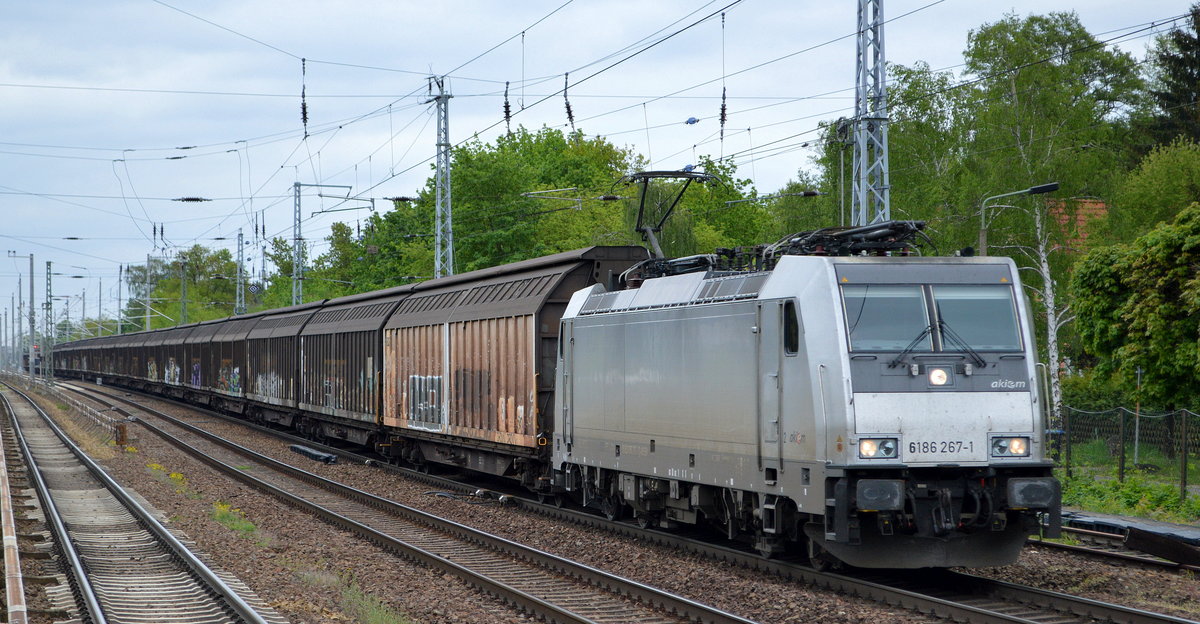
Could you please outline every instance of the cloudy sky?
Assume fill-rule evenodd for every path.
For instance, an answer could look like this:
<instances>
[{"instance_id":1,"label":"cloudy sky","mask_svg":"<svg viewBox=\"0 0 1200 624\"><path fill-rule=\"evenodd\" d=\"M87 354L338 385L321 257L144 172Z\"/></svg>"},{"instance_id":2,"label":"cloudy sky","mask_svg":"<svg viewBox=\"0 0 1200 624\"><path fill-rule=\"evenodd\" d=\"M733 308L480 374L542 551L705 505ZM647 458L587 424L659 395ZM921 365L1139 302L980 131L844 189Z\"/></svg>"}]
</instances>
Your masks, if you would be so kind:
<instances>
[{"instance_id":1,"label":"cloudy sky","mask_svg":"<svg viewBox=\"0 0 1200 624\"><path fill-rule=\"evenodd\" d=\"M246 235L246 261L261 267L262 235L291 237L294 183L352 188L303 187L303 234L320 254L330 223L365 218L368 201L340 202L317 193L373 198L415 194L425 183L435 154L435 120L428 75L448 75L451 142L478 136L487 142L503 131L506 82L513 126L570 128L562 92L565 74L575 127L641 153L658 169L676 169L697 161L697 155L731 156L762 194L775 191L809 163L818 123L853 114L856 3L851 0L638 1L630 0L268 2L263 0L108 0L100 2L48 0L6 3L0 51L0 248L35 257L35 296L40 306L44 294L46 261L53 261L55 296L70 296L71 317L78 318L84 288L89 315L116 310L118 268L197 243L234 249L239 227ZM907 66L919 61L958 72L969 31L1011 13L1074 11L1092 34L1141 58L1151 37L1188 9L1188 2L1108 0L886 0L886 60ZM0 256L0 302L6 311L29 260ZM722 142L718 117L723 87L727 93L729 114ZM307 129L301 119L301 90L308 108ZM188 196L212 200L200 203L173 201Z\"/></svg>"}]
</instances>

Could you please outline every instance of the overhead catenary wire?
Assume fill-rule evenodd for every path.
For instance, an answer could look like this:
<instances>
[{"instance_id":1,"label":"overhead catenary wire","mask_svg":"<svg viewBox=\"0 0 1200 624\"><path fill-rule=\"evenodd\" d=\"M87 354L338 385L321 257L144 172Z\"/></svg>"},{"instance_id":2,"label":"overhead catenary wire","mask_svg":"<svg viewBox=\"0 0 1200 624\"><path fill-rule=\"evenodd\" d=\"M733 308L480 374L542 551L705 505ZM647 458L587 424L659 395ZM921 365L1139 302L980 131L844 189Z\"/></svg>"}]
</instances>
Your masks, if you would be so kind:
<instances>
[{"instance_id":1,"label":"overhead catenary wire","mask_svg":"<svg viewBox=\"0 0 1200 624\"><path fill-rule=\"evenodd\" d=\"M768 151L772 149L780 150L787 149L799 149L794 146L785 146L781 144L772 148L764 147L761 145L757 146L751 154L744 153L736 157L741 158L745 158L747 157L751 160L747 161L743 160L742 163L752 163L763 158ZM309 153L307 159L300 162L306 162L314 166L318 163L315 159L320 159L320 150L315 154ZM755 125L747 128L746 134L749 135L752 129L756 131L765 126ZM259 196L252 193L243 201L250 201L255 197L269 197L272 195ZM573 98L578 98L585 96L576 90L570 94ZM245 204L238 207L245 217L245 213L248 208ZM643 122L646 122L646 107L644 102L643 105L643 109L644 117ZM643 123L641 129L644 130L648 128L648 124ZM245 148L248 154L251 146L247 145ZM602 97L607 94L598 94L597 97ZM252 185L252 181L247 181L248 186ZM379 185L376 184L372 184L372 189ZM723 69L722 76L727 75ZM332 129L330 131L336 134L336 130ZM604 135L607 136L612 136L612 133ZM763 139L762 135L760 134L760 141ZM293 158L289 157L289 162L291 162ZM129 167L128 162L123 165ZM738 112L744 114L745 110ZM135 160L130 157L129 161ZM143 204L143 210L145 210L145 206ZM551 97L555 94L549 94ZM776 122L780 124L785 122ZM163 221L161 218L157 221ZM136 194L132 197L137 197ZM391 112L389 109L387 113ZM414 138L414 145L416 141ZM575 85L569 85L573 87ZM576 121L582 121L581 119ZM138 179L144 179L143 177ZM263 188L261 185L259 188ZM738 132L741 133L740 129ZM415 166L420 166L419 164ZM564 96L565 98L565 91Z\"/></svg>"}]
</instances>

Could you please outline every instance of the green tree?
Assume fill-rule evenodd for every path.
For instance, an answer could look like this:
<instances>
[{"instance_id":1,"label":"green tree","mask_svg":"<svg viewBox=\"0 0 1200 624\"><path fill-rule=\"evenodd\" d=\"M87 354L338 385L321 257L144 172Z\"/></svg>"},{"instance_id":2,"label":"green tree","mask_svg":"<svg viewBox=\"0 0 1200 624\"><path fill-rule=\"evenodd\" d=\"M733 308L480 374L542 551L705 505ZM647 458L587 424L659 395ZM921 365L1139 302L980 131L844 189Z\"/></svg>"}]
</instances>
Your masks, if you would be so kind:
<instances>
[{"instance_id":1,"label":"green tree","mask_svg":"<svg viewBox=\"0 0 1200 624\"><path fill-rule=\"evenodd\" d=\"M588 139L579 131L565 135L561 130L543 127L534 134L522 127L498 138L493 146L473 139L454 149L451 173L456 272L462 272L535 257L577 246L580 241L580 230L588 225L611 224L610 220L582 214L589 210L607 210L606 204L584 199L597 197L607 192L615 180L635 167L639 161L629 151L620 149L601 138ZM561 200L540 200L523 194L552 189L567 189L552 195L580 198L580 211L569 212ZM541 228L543 216L559 215L550 220L551 231L570 235L566 241L549 238ZM432 210L433 184L431 179L418 204Z\"/></svg>"},{"instance_id":2,"label":"green tree","mask_svg":"<svg viewBox=\"0 0 1200 624\"><path fill-rule=\"evenodd\" d=\"M788 182L777 194L777 198L766 200L764 204L771 216L775 229L763 242L773 242L781 237L798 232L833 226L841 223L841 203L837 178L827 182L816 174L801 170L797 172L796 178ZM819 192L820 196L805 196L809 192Z\"/></svg>"},{"instance_id":3,"label":"green tree","mask_svg":"<svg viewBox=\"0 0 1200 624\"><path fill-rule=\"evenodd\" d=\"M1113 203L1110 207L1105 230L1107 239L1127 242L1145 233L1159 224L1171 220L1183 209L1194 202L1200 201L1200 143L1179 137L1168 145L1160 146L1151 151L1132 172L1127 175L1117 189Z\"/></svg>"},{"instance_id":4,"label":"green tree","mask_svg":"<svg viewBox=\"0 0 1200 624\"><path fill-rule=\"evenodd\" d=\"M1200 140L1200 3L1193 4L1187 16L1185 26L1175 29L1158 38L1150 54L1150 94L1155 106L1150 127L1151 136L1160 144L1168 144L1181 137L1193 141Z\"/></svg>"},{"instance_id":5,"label":"green tree","mask_svg":"<svg viewBox=\"0 0 1200 624\"><path fill-rule=\"evenodd\" d=\"M149 270L153 285L149 297L151 328L159 328L225 317L232 314L235 301L236 276L237 266L228 249L212 250L199 245L177 251L172 259L152 259ZM128 311L136 317L144 317L146 312L144 295L146 268L142 267L140 273L131 266L130 279L143 278L142 301L132 302Z\"/></svg>"},{"instance_id":6,"label":"green tree","mask_svg":"<svg viewBox=\"0 0 1200 624\"><path fill-rule=\"evenodd\" d=\"M1017 18L1014 14L970 32L965 57L968 75L977 77L969 109L975 121L969 145L971 175L964 177L964 185L973 186L979 198L1051 181L1060 181L1063 196L1106 196L1112 178L1097 173L1113 170L1118 158L1116 150L1103 149L1116 143L1122 128L1115 120L1118 112L1136 100L1141 83L1130 55L1104 47L1082 26L1074 12ZM996 241L994 252L1010 254L1028 272L1025 282L1041 312L1047 359L1056 370L1060 359L1060 335L1073 316L1064 288L1071 262L1071 228L1060 225L1076 223L1076 203L1041 195L1010 202L1011 208L994 207L987 215L990 240ZM1059 376L1051 376L1051 403L1058 422L1062 396Z\"/></svg>"},{"instance_id":7,"label":"green tree","mask_svg":"<svg viewBox=\"0 0 1200 624\"><path fill-rule=\"evenodd\" d=\"M345 274L347 279L354 282L353 289L358 292L387 288L432 277L433 261L432 239L433 223L432 208L427 209L423 203L397 200L390 212L372 214L363 228L362 235L355 245L347 245L344 260L350 269Z\"/></svg>"},{"instance_id":8,"label":"green tree","mask_svg":"<svg viewBox=\"0 0 1200 624\"><path fill-rule=\"evenodd\" d=\"M1197 406L1200 394L1200 278L1194 268L1200 264L1200 204L1193 204L1178 214L1174 221L1162 224L1127 245L1118 245L1094 250L1081 261L1072 282L1072 290L1078 302L1080 334L1088 351L1098 359L1100 370L1116 372L1129 393L1136 391L1136 369L1144 371L1139 399L1171 409Z\"/></svg>"},{"instance_id":9,"label":"green tree","mask_svg":"<svg viewBox=\"0 0 1200 624\"><path fill-rule=\"evenodd\" d=\"M312 266L306 269L304 295L305 300L330 299L359 292L355 282L358 272L356 268L364 259L365 247L357 238L348 224L338 222L332 225L330 234L326 239L330 245L329 250L319 256L313 261Z\"/></svg>"},{"instance_id":10,"label":"green tree","mask_svg":"<svg viewBox=\"0 0 1200 624\"><path fill-rule=\"evenodd\" d=\"M276 272L270 275L266 280L263 291L259 294L262 309L273 309L291 306L292 298L293 248L291 243L279 236L270 240L264 252L268 261L276 267Z\"/></svg>"},{"instance_id":11,"label":"green tree","mask_svg":"<svg viewBox=\"0 0 1200 624\"><path fill-rule=\"evenodd\" d=\"M889 140L891 195L893 218L927 220L931 233L945 241L956 241L960 247L971 241L975 221L960 208L973 206L965 191L964 181L969 175L970 156L966 149L974 130L975 111L971 109L970 90L957 87L953 72L933 72L925 62L918 62L913 67L889 66L891 84L888 92L890 117Z\"/></svg>"},{"instance_id":12,"label":"green tree","mask_svg":"<svg viewBox=\"0 0 1200 624\"><path fill-rule=\"evenodd\" d=\"M641 163L636 156L600 138L588 139L580 132L568 134L546 127L533 133L522 127L488 145L474 138L453 149L451 172L455 269L458 273L596 244L629 244L635 238L623 229L620 207L597 198L609 193L615 180ZM328 238L329 249L314 260L305 277L305 300L369 291L433 277L435 185L431 177L415 202L397 201L391 210L370 217L358 236L345 224L337 224ZM279 269L267 288L266 305L282 305L290 301L291 251L280 241L274 241L268 256Z\"/></svg>"},{"instance_id":13,"label":"green tree","mask_svg":"<svg viewBox=\"0 0 1200 624\"><path fill-rule=\"evenodd\" d=\"M127 266L124 276L129 295L122 316L122 333L147 329L145 320L158 314L157 310L161 303L151 302L156 285L169 274L170 266L166 258L148 257L146 264Z\"/></svg>"}]
</instances>

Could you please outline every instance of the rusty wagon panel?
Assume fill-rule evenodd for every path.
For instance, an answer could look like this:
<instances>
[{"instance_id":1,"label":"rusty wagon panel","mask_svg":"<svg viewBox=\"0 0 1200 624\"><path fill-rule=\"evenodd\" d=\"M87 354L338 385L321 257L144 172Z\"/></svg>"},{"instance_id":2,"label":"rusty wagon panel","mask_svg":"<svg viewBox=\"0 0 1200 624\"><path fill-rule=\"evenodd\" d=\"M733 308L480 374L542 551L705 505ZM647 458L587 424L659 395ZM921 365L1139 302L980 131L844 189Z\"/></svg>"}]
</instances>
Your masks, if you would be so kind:
<instances>
[{"instance_id":1,"label":"rusty wagon panel","mask_svg":"<svg viewBox=\"0 0 1200 624\"><path fill-rule=\"evenodd\" d=\"M450 435L460 439L531 448L544 444L553 422L551 410L558 323L570 294L599 280L604 281L647 256L644 249L633 247L593 247L417 284L413 295L401 302L384 329L384 400L383 421L386 426Z\"/></svg>"},{"instance_id":2,"label":"rusty wagon panel","mask_svg":"<svg viewBox=\"0 0 1200 624\"><path fill-rule=\"evenodd\" d=\"M534 349L534 314L495 319L484 319L452 323L449 330L451 360L454 364L449 398L450 412L456 417L451 421L450 434L523 446L536 445L537 424L536 419L536 373L532 365Z\"/></svg>"}]
</instances>

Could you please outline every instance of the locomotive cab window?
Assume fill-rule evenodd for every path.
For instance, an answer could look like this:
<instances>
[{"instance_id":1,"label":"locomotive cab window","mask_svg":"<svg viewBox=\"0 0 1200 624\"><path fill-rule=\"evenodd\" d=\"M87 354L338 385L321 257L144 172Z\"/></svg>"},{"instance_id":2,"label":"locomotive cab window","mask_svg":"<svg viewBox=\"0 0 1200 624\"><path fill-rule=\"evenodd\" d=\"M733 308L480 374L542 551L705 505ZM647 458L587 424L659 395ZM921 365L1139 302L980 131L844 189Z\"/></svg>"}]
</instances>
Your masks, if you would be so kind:
<instances>
[{"instance_id":1,"label":"locomotive cab window","mask_svg":"<svg viewBox=\"0 0 1200 624\"><path fill-rule=\"evenodd\" d=\"M844 285L842 291L851 351L899 351L907 348L911 351L928 352L933 350L932 339L927 330L930 324L924 296L920 286L867 284L863 285Z\"/></svg>"},{"instance_id":2,"label":"locomotive cab window","mask_svg":"<svg viewBox=\"0 0 1200 624\"><path fill-rule=\"evenodd\" d=\"M1003 285L934 285L932 289L938 317L945 327L952 331L973 349L991 351L1020 351L1021 345L1011 287ZM947 351L957 351L962 349L952 341L943 340L943 349Z\"/></svg>"},{"instance_id":3,"label":"locomotive cab window","mask_svg":"<svg viewBox=\"0 0 1200 624\"><path fill-rule=\"evenodd\" d=\"M796 355L799 351L799 322L796 309L795 302L790 300L785 303L783 311L784 333L784 349L786 355Z\"/></svg>"}]
</instances>

